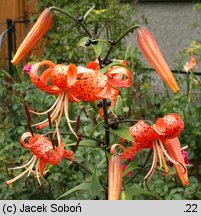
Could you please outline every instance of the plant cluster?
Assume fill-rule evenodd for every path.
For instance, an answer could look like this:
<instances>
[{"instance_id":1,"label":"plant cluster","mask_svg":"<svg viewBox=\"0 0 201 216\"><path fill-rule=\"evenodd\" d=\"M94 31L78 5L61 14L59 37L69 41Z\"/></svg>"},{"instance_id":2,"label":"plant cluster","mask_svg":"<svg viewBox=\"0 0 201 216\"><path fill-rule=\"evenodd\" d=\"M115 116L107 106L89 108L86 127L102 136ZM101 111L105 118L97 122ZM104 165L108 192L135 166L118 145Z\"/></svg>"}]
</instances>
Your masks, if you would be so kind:
<instances>
[{"instance_id":1,"label":"plant cluster","mask_svg":"<svg viewBox=\"0 0 201 216\"><path fill-rule=\"evenodd\" d=\"M108 17L115 5L109 9L105 9L102 3L103 9L96 10L97 5L93 6L85 14L82 10L79 16L74 17L70 10L61 9L50 5L43 11L33 27L19 48L12 61L15 65L28 53L50 28L60 28L60 24L63 23L61 37L57 34L59 43L70 36L64 29L66 17L71 20L70 25L74 27L74 23L78 26L76 35L79 39L78 46L82 47L83 53L73 53L76 49L71 50L72 57L65 51L62 55L56 52L61 49L62 44L58 44L58 50L55 43L56 37L47 34L52 47L46 47L45 54L51 60L44 60L24 68L26 74L19 70L17 77L12 77L5 71L1 74L3 87L1 91L1 96L5 109L0 110L4 118L2 133L1 160L9 161L7 168L8 173L15 176L6 182L9 186L9 190L5 191L5 186L0 186L5 198L38 199L58 198L85 199L143 199L147 197L151 199L195 199L200 197L199 190L200 167L197 163L199 156L196 152L199 148L198 144L200 132L194 129L193 124L199 125L200 111L199 103L194 102L193 88L199 89L199 79L195 87L195 82L189 82L189 90L186 94L178 93L179 89L178 84L181 80L176 81L162 55L155 39L148 29L135 24L112 29L108 28L114 21L111 16L111 23ZM152 75L143 72L138 59L133 66L137 72L133 75L125 60L117 60L118 56L122 56L123 52L116 48L125 36L137 29L138 41L142 52L167 85L177 94L173 94L166 88L166 95L152 91ZM190 161L196 168L190 174L189 180L187 167L189 163L185 145L190 145L189 152ZM129 60L136 59L137 51L133 52L127 50L125 55ZM87 28L89 24L100 20L104 21L93 29ZM53 26L53 20L58 13L66 16L59 16L60 22ZM18 179L27 174L25 185ZM21 145L26 148L21 155L19 143L19 136ZM119 36L111 41L112 31ZM184 129L181 138L182 148L180 144L178 137ZM15 151L13 155L6 155L6 151ZM8 97L7 91L12 92L12 98ZM190 139L194 131L194 144ZM4 172L0 179L7 179ZM182 183L176 181L176 173ZM184 188L178 185L188 186L190 179L190 186ZM16 168L21 170L16 176ZM33 187L35 183L40 189ZM30 153L33 155L29 162ZM127 43L123 43L122 50ZM142 181L145 187L140 186ZM66 36L62 40L62 34ZM76 41L75 36L72 44ZM27 191L31 192L28 197ZM83 66L78 66L81 62ZM99 13L102 17L98 17Z\"/></svg>"}]
</instances>

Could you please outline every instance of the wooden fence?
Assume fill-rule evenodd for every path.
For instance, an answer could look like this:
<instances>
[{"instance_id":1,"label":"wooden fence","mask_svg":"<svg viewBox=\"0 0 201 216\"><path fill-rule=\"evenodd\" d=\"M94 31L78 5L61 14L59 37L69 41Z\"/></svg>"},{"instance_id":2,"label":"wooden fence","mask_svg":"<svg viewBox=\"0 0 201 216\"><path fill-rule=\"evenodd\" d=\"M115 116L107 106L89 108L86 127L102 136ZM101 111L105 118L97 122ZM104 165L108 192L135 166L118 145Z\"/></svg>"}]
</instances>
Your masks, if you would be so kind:
<instances>
[{"instance_id":1,"label":"wooden fence","mask_svg":"<svg viewBox=\"0 0 201 216\"><path fill-rule=\"evenodd\" d=\"M35 7L37 0L1 0L0 3L0 35L8 29L9 22L13 22L15 27L15 32L13 44L13 50L12 55L15 51L15 47L18 48L20 44L30 29L31 25L29 22L31 17L35 12L37 10ZM1 40L0 55L0 68L7 68L9 65L8 61L9 57L8 46L8 42L9 38L8 33L5 33L3 38L2 36Z\"/></svg>"}]
</instances>

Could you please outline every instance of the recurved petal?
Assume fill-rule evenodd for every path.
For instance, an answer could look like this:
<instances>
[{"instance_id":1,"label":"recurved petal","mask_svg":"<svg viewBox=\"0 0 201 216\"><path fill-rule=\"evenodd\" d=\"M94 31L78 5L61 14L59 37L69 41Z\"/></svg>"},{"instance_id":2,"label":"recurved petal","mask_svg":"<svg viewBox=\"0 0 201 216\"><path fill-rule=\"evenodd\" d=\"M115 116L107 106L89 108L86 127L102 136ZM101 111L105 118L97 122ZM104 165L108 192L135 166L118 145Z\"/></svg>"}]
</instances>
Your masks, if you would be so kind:
<instances>
[{"instance_id":1,"label":"recurved petal","mask_svg":"<svg viewBox=\"0 0 201 216\"><path fill-rule=\"evenodd\" d=\"M52 85L53 86L48 86L47 83L49 76L51 72L55 66L56 65L52 62L47 60L40 62L33 65L29 73L30 78L33 84L39 89L46 92L46 93L53 94L58 94L62 91L56 86ZM38 74L39 70L42 66L48 66L48 70L47 68L40 76Z\"/></svg>"},{"instance_id":2,"label":"recurved petal","mask_svg":"<svg viewBox=\"0 0 201 216\"><path fill-rule=\"evenodd\" d=\"M72 85L76 82L77 76L77 69L75 65L73 64L67 65L61 64L59 64L55 66L50 75L50 77L51 83L58 87L59 89L66 90Z\"/></svg>"},{"instance_id":3,"label":"recurved petal","mask_svg":"<svg viewBox=\"0 0 201 216\"><path fill-rule=\"evenodd\" d=\"M183 156L182 157L181 146L178 137L176 137L172 139L165 139L167 140L163 141L163 144L169 155L169 156L182 165L174 164L174 167L176 171L179 178L184 186L188 186L189 184L188 175L188 171L186 166L185 163Z\"/></svg>"},{"instance_id":4,"label":"recurved petal","mask_svg":"<svg viewBox=\"0 0 201 216\"><path fill-rule=\"evenodd\" d=\"M171 113L166 115L162 118L158 118L156 121L156 129L159 133L159 134L164 136L164 137L169 139L171 138L178 137L183 130L184 128L184 124L183 120L182 120L180 115L176 113Z\"/></svg>"},{"instance_id":5,"label":"recurved petal","mask_svg":"<svg viewBox=\"0 0 201 216\"><path fill-rule=\"evenodd\" d=\"M107 77L108 75L108 82L114 87L126 88L131 86L132 82L132 72L127 69L123 67L119 66L112 66L105 74ZM126 65L127 65L127 63L123 61L123 64Z\"/></svg>"},{"instance_id":6,"label":"recurved petal","mask_svg":"<svg viewBox=\"0 0 201 216\"><path fill-rule=\"evenodd\" d=\"M142 121L139 121L134 125L131 127L129 127L129 130L131 134L134 138L136 143L141 143L141 148L152 148L153 144L153 141L159 137L158 133L150 126L148 124L141 120Z\"/></svg>"}]
</instances>

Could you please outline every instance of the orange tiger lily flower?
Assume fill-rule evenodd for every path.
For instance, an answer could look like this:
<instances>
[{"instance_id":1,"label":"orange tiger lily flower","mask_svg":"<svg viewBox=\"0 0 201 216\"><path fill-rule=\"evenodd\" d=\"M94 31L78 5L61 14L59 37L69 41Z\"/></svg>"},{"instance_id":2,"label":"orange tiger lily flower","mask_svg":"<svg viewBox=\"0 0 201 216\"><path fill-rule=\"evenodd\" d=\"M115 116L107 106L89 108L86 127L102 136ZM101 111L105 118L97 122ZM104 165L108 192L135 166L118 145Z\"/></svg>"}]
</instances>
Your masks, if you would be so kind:
<instances>
[{"instance_id":1,"label":"orange tiger lily flower","mask_svg":"<svg viewBox=\"0 0 201 216\"><path fill-rule=\"evenodd\" d=\"M97 62L91 62L87 64L87 67L77 66L73 64L65 65L61 64L55 65L52 61L46 60L32 65L29 75L33 84L39 89L46 92L46 93L58 95L57 99L53 105L46 111L41 113L31 110L29 111L37 115L43 115L47 114L51 112L50 118L52 123L57 119L59 125L62 116L63 110L66 117L68 125L73 134L78 137L72 128L70 123L74 121L69 120L68 111L68 102L78 102L80 101L91 102L99 100L106 98L112 98L113 102L114 103L119 91L112 86L109 81L110 80L114 79L118 80L119 84L118 86L128 86L123 82L128 80L123 80L124 74L128 75L128 72L115 72L113 78L101 73L98 66ZM49 125L49 119L45 119L44 121L34 124L39 130ZM40 76L38 75L39 69L46 67Z\"/></svg>"},{"instance_id":2,"label":"orange tiger lily flower","mask_svg":"<svg viewBox=\"0 0 201 216\"><path fill-rule=\"evenodd\" d=\"M77 67L78 71L78 78L76 82L69 88L69 92L76 98L82 101L89 102L96 101L105 98L109 97L111 93L111 85L108 84L108 80L107 76L99 72L98 64L95 62L91 62L89 63L88 63L86 68L84 67L79 66Z\"/></svg>"},{"instance_id":3,"label":"orange tiger lily flower","mask_svg":"<svg viewBox=\"0 0 201 216\"><path fill-rule=\"evenodd\" d=\"M156 41L154 37L150 31L145 27L142 27L137 30L137 36L140 48L146 58L153 67L158 73L166 84L175 92L179 92L179 88L171 71L164 58Z\"/></svg>"},{"instance_id":4,"label":"orange tiger lily flower","mask_svg":"<svg viewBox=\"0 0 201 216\"><path fill-rule=\"evenodd\" d=\"M26 132L22 135L20 140L22 147L28 148L31 152L32 152L33 156L27 163L19 167L10 168L11 170L22 169L24 168L25 170L13 179L6 181L6 184L11 184L23 176L28 173L27 178L32 173L34 173L34 177L36 177L40 185L41 185L40 177L43 181L47 183L43 176L47 171L48 170L44 171L47 163L54 165L56 165L60 163L62 159L66 159L66 158L72 161L76 160L72 157L73 153L72 151L64 149L64 144L62 140L61 136L59 132L58 125L56 128L57 139L58 141L58 147L54 148L52 143L46 136L39 134L34 134L33 138L30 132ZM24 141L28 139L29 139L28 142ZM34 167L35 165L35 169L34 171Z\"/></svg>"},{"instance_id":5,"label":"orange tiger lily flower","mask_svg":"<svg viewBox=\"0 0 201 216\"><path fill-rule=\"evenodd\" d=\"M87 68L79 67L78 68L78 76L79 80L75 81L77 82L69 88L69 91L74 97L79 99L79 100L88 102L100 100L104 98L112 98L113 102L115 101L115 98L118 94L118 89L117 91L116 87L122 88L125 87L130 87L132 74L129 70L124 68L125 67L115 66L111 67L105 74L100 73L100 71L99 64L95 61L93 62L89 62L86 67ZM126 64L125 60L122 64ZM125 80L124 77L128 77Z\"/></svg>"},{"instance_id":6,"label":"orange tiger lily flower","mask_svg":"<svg viewBox=\"0 0 201 216\"><path fill-rule=\"evenodd\" d=\"M11 62L14 64L18 64L24 56L28 54L28 53L44 35L47 31L49 31L53 24L54 19L53 14L47 7L40 15L36 22L23 41L17 51L14 57Z\"/></svg>"},{"instance_id":7,"label":"orange tiger lily flower","mask_svg":"<svg viewBox=\"0 0 201 216\"><path fill-rule=\"evenodd\" d=\"M188 62L186 62L186 64L184 66L184 71L187 72L191 71L195 71L197 64L197 62L195 56L191 56Z\"/></svg>"},{"instance_id":8,"label":"orange tiger lily flower","mask_svg":"<svg viewBox=\"0 0 201 216\"><path fill-rule=\"evenodd\" d=\"M52 62L48 60L44 61L40 62L33 65L29 73L32 83L39 89L46 92L46 93L58 95L58 96L55 102L47 111L43 112L36 112L30 109L30 112L39 115L46 115L51 112L50 117L51 122L53 122L57 119L59 126L63 112L64 112L69 127L73 134L77 137L77 136L72 127L70 123L74 121L69 120L68 109L68 105L69 101L76 102L80 101L74 97L68 91L69 87L75 83L77 78L77 67L73 64L68 65L64 65L60 64L56 65ZM44 121L32 125L32 127L36 126L39 130L49 125L49 119L45 119ZM40 68L45 66L49 68L44 70L40 76L38 74ZM47 85L49 80L52 85Z\"/></svg>"},{"instance_id":9,"label":"orange tiger lily flower","mask_svg":"<svg viewBox=\"0 0 201 216\"><path fill-rule=\"evenodd\" d=\"M121 154L121 158L131 160L135 155L139 151L144 148L148 148L153 149L153 160L152 165L150 170L144 179L148 181L154 173L157 166L157 161L159 157L160 167L164 167L166 173L168 173L169 169L166 163L165 156L174 166L179 178L184 186L187 186L189 183L188 178L188 174L186 166L184 159L182 155L182 149L178 137L183 130L184 124L179 114L173 113L164 116L163 118L159 118L153 126L150 126L143 121L139 121L138 123L133 126L129 128L131 135L136 139L132 146L126 150Z\"/></svg>"},{"instance_id":10,"label":"orange tiger lily flower","mask_svg":"<svg viewBox=\"0 0 201 216\"><path fill-rule=\"evenodd\" d=\"M108 81L113 87L126 88L130 87L132 83L132 75L131 71L123 67L119 66L112 66L105 74L107 77L108 75ZM124 60L123 60L119 62L127 66L127 62ZM126 77L126 79L123 78Z\"/></svg>"},{"instance_id":11,"label":"orange tiger lily flower","mask_svg":"<svg viewBox=\"0 0 201 216\"><path fill-rule=\"evenodd\" d=\"M59 125L63 112L64 112L69 127L73 134L77 137L71 125L71 121L68 114L68 102L74 102L85 101L87 102L99 100L110 96L112 87L107 81L107 76L102 74L94 68L94 64L91 64L91 68L87 68L80 66L77 67L73 64L66 65L60 64L56 65L52 62L48 60L43 61L33 65L29 73L32 83L39 89L46 92L46 93L58 95L58 96L54 104L47 111L43 112L36 112L32 110L29 111L37 115L46 115L51 112L50 117L51 122L53 122L57 119ZM34 124L39 130L49 125L49 119L45 119L44 121ZM38 73L41 68L45 68L41 75L39 77ZM50 83L50 85L47 84Z\"/></svg>"}]
</instances>

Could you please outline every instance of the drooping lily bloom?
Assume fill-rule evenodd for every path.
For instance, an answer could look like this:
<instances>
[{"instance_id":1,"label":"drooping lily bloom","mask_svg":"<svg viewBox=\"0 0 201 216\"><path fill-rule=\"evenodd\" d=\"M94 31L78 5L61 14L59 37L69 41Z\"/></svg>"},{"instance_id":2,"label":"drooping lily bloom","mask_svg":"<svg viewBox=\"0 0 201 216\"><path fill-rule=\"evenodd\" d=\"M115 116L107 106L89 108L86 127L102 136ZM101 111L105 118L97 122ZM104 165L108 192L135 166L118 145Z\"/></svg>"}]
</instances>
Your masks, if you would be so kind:
<instances>
[{"instance_id":1,"label":"drooping lily bloom","mask_svg":"<svg viewBox=\"0 0 201 216\"><path fill-rule=\"evenodd\" d=\"M31 110L29 111L37 115L44 115L51 112L50 117L52 123L57 119L59 125L62 116L63 110L66 117L68 125L73 134L77 137L76 133L73 130L70 123L73 122L69 119L68 112L68 102L77 102L81 101L88 102L92 102L106 98L111 98L114 102L119 92L116 88L114 88L110 82L110 80L117 80L115 87L130 86L123 81L129 82L124 79L124 74L129 77L131 72L115 72L113 77L110 77L100 72L97 62L91 62L87 64L87 67L77 66L73 64L66 65L60 64L56 65L52 62L48 60L43 61L33 65L29 73L32 83L39 89L46 92L46 93L58 95L58 96L54 104L46 111L41 113ZM32 125L37 127L39 130L49 125L49 119L45 119L45 120L36 124ZM42 67L43 71L41 75L38 74ZM120 76L117 75L122 73L122 75ZM116 67L115 70L119 70ZM112 76L112 73L109 75Z\"/></svg>"},{"instance_id":2,"label":"drooping lily bloom","mask_svg":"<svg viewBox=\"0 0 201 216\"><path fill-rule=\"evenodd\" d=\"M132 72L127 69L123 67L118 66L114 66L110 68L105 74L108 78L108 81L113 87L126 88L130 87L132 83ZM127 66L127 62L124 60L118 62L122 63L122 64ZM126 79L123 78L126 77Z\"/></svg>"},{"instance_id":3,"label":"drooping lily bloom","mask_svg":"<svg viewBox=\"0 0 201 216\"><path fill-rule=\"evenodd\" d=\"M36 22L23 41L17 51L14 57L11 62L14 64L18 64L24 56L28 54L34 46L35 46L48 30L52 27L54 19L53 14L47 7L40 15Z\"/></svg>"},{"instance_id":4,"label":"drooping lily bloom","mask_svg":"<svg viewBox=\"0 0 201 216\"><path fill-rule=\"evenodd\" d=\"M50 94L58 95L58 96L54 104L46 111L41 113L31 110L29 111L37 115L46 115L51 112L50 117L51 122L53 122L57 119L59 125L63 112L64 112L69 127L73 134L77 137L71 125L71 121L68 114L68 103L70 102L89 101L93 101L108 97L110 92L111 87L107 82L107 76L103 75L98 71L92 69L79 66L77 68L74 64L66 65L60 64L56 65L52 62L48 60L43 61L33 65L29 73L32 82L37 88ZM44 121L34 124L39 130L49 125L49 119L46 118ZM41 75L38 74L41 68L44 69ZM50 85L47 84L50 83Z\"/></svg>"},{"instance_id":5,"label":"drooping lily bloom","mask_svg":"<svg viewBox=\"0 0 201 216\"><path fill-rule=\"evenodd\" d=\"M72 122L69 118L68 113L68 102L71 101L78 101L80 100L76 100L73 96L69 94L68 89L70 86L76 82L77 74L77 69L75 65L74 64L66 65L55 65L53 62L46 60L33 65L29 74L30 77L33 84L39 89L46 92L46 93L58 95L58 96L54 104L49 109L44 112L39 113L32 110L29 111L37 115L47 115L47 113L51 113L50 118L51 122L53 122L57 119L59 125L63 113L64 111L67 121L68 125L70 129L74 134L77 137L70 124ZM37 129L41 129L49 125L49 119L45 119L44 121L31 125L37 127ZM45 69L39 77L39 73L38 75L39 70L44 67L49 67ZM51 85L48 85L48 81L50 81Z\"/></svg>"},{"instance_id":6,"label":"drooping lily bloom","mask_svg":"<svg viewBox=\"0 0 201 216\"><path fill-rule=\"evenodd\" d=\"M150 126L143 121L139 121L138 123L133 126L129 128L131 135L136 139L132 146L123 152L121 156L122 159L133 159L133 158L137 152L144 148L148 148L153 149L153 160L152 165L150 170L144 179L148 181L154 173L157 166L157 161L159 157L160 167L164 167L166 173L168 173L169 169L165 161L165 157L173 164L178 175L183 185L186 186L189 184L188 178L188 174L186 166L184 159L182 155L182 151L180 143L178 137L184 128L184 124L179 114L173 113L166 115L162 118L157 119L156 124Z\"/></svg>"},{"instance_id":7,"label":"drooping lily bloom","mask_svg":"<svg viewBox=\"0 0 201 216\"><path fill-rule=\"evenodd\" d=\"M150 31L145 27L142 27L137 30L137 36L140 48L146 58L153 67L158 73L166 84L175 92L179 92L179 88L171 71L164 58L156 41L154 37Z\"/></svg>"},{"instance_id":8,"label":"drooping lily bloom","mask_svg":"<svg viewBox=\"0 0 201 216\"><path fill-rule=\"evenodd\" d=\"M43 176L47 171L45 169L47 163L54 165L58 165L61 161L63 159L68 159L72 161L76 160L72 157L73 153L73 152L69 150L65 150L64 148L64 144L60 135L58 127L56 129L58 143L58 147L53 148L53 145L51 141L46 136L39 134L34 134L33 138L30 132L26 132L22 135L20 140L22 147L28 148L31 152L32 152L33 156L27 163L19 167L10 168L13 170L20 169L25 169L24 171L14 178L10 180L6 181L6 184L11 184L26 174L28 178L32 172L33 174L34 172L34 176L38 181L41 186L41 183L40 178L41 178L47 183ZM25 140L29 138L28 142ZM35 166L35 171L34 169Z\"/></svg>"},{"instance_id":9,"label":"drooping lily bloom","mask_svg":"<svg viewBox=\"0 0 201 216\"><path fill-rule=\"evenodd\" d=\"M184 65L184 70L185 72L189 72L190 70L193 71L196 69L197 63L195 56L191 56L189 61L185 63L187 64Z\"/></svg>"},{"instance_id":10,"label":"drooping lily bloom","mask_svg":"<svg viewBox=\"0 0 201 216\"><path fill-rule=\"evenodd\" d=\"M111 93L111 85L108 84L108 80L107 76L99 72L98 65L96 62L91 62L89 63L88 63L86 68L84 67L79 66L77 67L78 71L78 78L76 82L69 88L69 92L76 98L79 100L87 102L97 101L98 100L109 97Z\"/></svg>"},{"instance_id":11,"label":"drooping lily bloom","mask_svg":"<svg viewBox=\"0 0 201 216\"><path fill-rule=\"evenodd\" d=\"M104 74L100 73L100 71L99 64L95 61L93 62L89 62L86 67L89 70L91 70L91 72L85 72L86 69L83 70L83 67L80 67L80 71L78 68L78 76L79 80L73 85L71 86L69 91L77 98L83 101L96 101L105 98L109 97L110 99L112 96L112 100L115 101L115 96L119 95L117 94L118 90L115 88L126 88L131 86L132 72L127 69L123 67L119 66L113 66ZM126 61L121 61L123 62L121 63L126 65Z\"/></svg>"}]
</instances>

